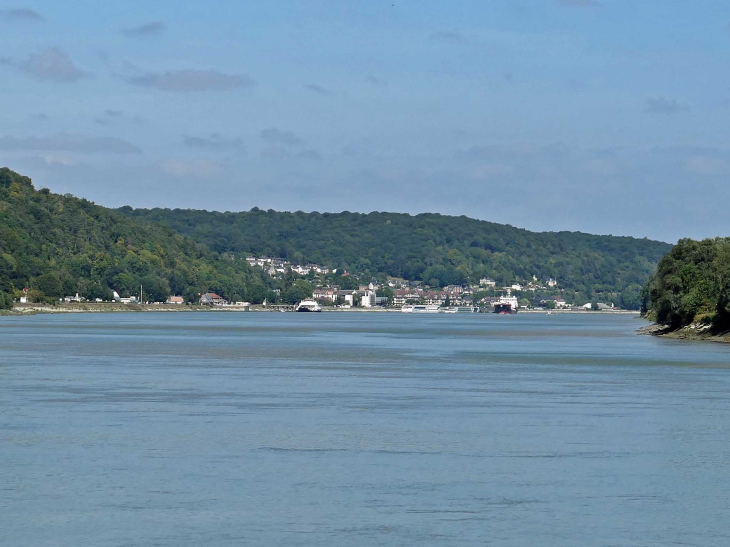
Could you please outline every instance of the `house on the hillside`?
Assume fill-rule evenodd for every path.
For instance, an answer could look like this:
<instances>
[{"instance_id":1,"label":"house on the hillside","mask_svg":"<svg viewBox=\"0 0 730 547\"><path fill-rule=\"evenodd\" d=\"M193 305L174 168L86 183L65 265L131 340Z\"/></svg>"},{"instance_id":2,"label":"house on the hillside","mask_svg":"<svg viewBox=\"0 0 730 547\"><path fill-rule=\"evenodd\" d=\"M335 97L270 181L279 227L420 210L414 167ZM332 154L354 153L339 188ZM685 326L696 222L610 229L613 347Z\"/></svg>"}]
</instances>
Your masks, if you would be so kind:
<instances>
[{"instance_id":1,"label":"house on the hillside","mask_svg":"<svg viewBox=\"0 0 730 547\"><path fill-rule=\"evenodd\" d=\"M173 304L180 305L184 304L184 298L181 296L170 296L167 301L166 303L169 304Z\"/></svg>"}]
</instances>

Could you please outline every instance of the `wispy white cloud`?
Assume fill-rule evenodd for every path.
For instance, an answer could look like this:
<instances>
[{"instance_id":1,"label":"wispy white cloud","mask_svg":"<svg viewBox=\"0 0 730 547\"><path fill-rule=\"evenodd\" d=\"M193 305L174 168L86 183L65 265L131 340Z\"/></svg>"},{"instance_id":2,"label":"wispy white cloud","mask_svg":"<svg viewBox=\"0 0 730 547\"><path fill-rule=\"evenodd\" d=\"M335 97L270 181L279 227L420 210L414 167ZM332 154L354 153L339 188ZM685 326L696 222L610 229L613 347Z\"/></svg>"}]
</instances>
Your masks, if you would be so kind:
<instances>
[{"instance_id":1,"label":"wispy white cloud","mask_svg":"<svg viewBox=\"0 0 730 547\"><path fill-rule=\"evenodd\" d=\"M302 144L302 139L290 131L284 131L274 127L261 130L261 137L265 140L274 143L283 144L289 146L294 146Z\"/></svg>"},{"instance_id":2,"label":"wispy white cloud","mask_svg":"<svg viewBox=\"0 0 730 547\"><path fill-rule=\"evenodd\" d=\"M231 75L212 70L202 70L189 69L185 70L175 70L158 73L149 73L127 78L127 81L138 86L155 88L163 91L184 92L189 92L215 90L224 90L251 87L255 86L255 81L249 75Z\"/></svg>"},{"instance_id":3,"label":"wispy white cloud","mask_svg":"<svg viewBox=\"0 0 730 547\"><path fill-rule=\"evenodd\" d=\"M645 98L644 107L644 112L652 114L672 114L690 110L690 104L678 100L660 96Z\"/></svg>"},{"instance_id":4,"label":"wispy white cloud","mask_svg":"<svg viewBox=\"0 0 730 547\"><path fill-rule=\"evenodd\" d=\"M207 179L219 176L223 171L223 166L219 163L206 159L181 160L174 158L170 158L160 162L159 167L163 173L180 178L186 178Z\"/></svg>"},{"instance_id":5,"label":"wispy white cloud","mask_svg":"<svg viewBox=\"0 0 730 547\"><path fill-rule=\"evenodd\" d=\"M0 18L10 21L20 21L41 22L45 20L44 17L34 10L29 8L15 8L13 9L6 9L0 10Z\"/></svg>"},{"instance_id":6,"label":"wispy white cloud","mask_svg":"<svg viewBox=\"0 0 730 547\"><path fill-rule=\"evenodd\" d=\"M27 59L17 61L7 58L0 59L0 64L13 67L23 74L41 80L53 81L63 83L68 83L75 82L88 75L76 65L70 57L58 48L48 48L30 55Z\"/></svg>"},{"instance_id":7,"label":"wispy white cloud","mask_svg":"<svg viewBox=\"0 0 730 547\"><path fill-rule=\"evenodd\" d=\"M304 84L303 86L305 89L317 94L324 96L330 95L330 91L326 88L320 85L316 84Z\"/></svg>"},{"instance_id":8,"label":"wispy white cloud","mask_svg":"<svg viewBox=\"0 0 730 547\"><path fill-rule=\"evenodd\" d=\"M563 6L570 7L595 7L602 6L602 3L595 0L559 0L559 4Z\"/></svg>"},{"instance_id":9,"label":"wispy white cloud","mask_svg":"<svg viewBox=\"0 0 730 547\"><path fill-rule=\"evenodd\" d=\"M701 175L721 175L727 173L728 164L723 159L705 156L695 156L688 159L685 165L685 168L689 173Z\"/></svg>"},{"instance_id":10,"label":"wispy white cloud","mask_svg":"<svg viewBox=\"0 0 730 547\"><path fill-rule=\"evenodd\" d=\"M34 137L20 138L12 136L0 137L0 150L13 151L59 151L85 153L91 154L100 153L129 154L142 154L142 149L124 140L114 137L94 137L76 134L61 133L48 137Z\"/></svg>"},{"instance_id":11,"label":"wispy white cloud","mask_svg":"<svg viewBox=\"0 0 730 547\"><path fill-rule=\"evenodd\" d=\"M121 33L128 37L133 37L133 38L154 36L162 34L167 28L164 22L160 21L155 21L135 27L122 29Z\"/></svg>"},{"instance_id":12,"label":"wispy white cloud","mask_svg":"<svg viewBox=\"0 0 730 547\"><path fill-rule=\"evenodd\" d=\"M194 148L214 150L244 150L244 145L241 139L234 139L226 138L216 132L205 137L185 135L183 139L183 144L188 147Z\"/></svg>"},{"instance_id":13,"label":"wispy white cloud","mask_svg":"<svg viewBox=\"0 0 730 547\"><path fill-rule=\"evenodd\" d=\"M430 35L429 39L432 41L437 42L448 44L452 44L461 43L465 42L465 38L459 31L455 30L445 30L436 32Z\"/></svg>"}]
</instances>

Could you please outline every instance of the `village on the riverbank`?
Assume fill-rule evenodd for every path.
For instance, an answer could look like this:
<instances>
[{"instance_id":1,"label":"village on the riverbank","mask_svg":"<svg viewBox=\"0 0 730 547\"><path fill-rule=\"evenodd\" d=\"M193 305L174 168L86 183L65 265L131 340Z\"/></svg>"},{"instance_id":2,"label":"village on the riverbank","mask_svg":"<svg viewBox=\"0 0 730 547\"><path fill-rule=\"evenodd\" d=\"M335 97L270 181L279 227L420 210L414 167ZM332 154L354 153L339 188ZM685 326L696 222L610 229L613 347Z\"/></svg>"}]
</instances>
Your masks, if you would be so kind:
<instances>
[{"instance_id":1,"label":"village on the riverbank","mask_svg":"<svg viewBox=\"0 0 730 547\"><path fill-rule=\"evenodd\" d=\"M540 280L535 276L526 282L501 285L491 278L481 278L478 284L456 284L432 287L423 282L390 277L382 281L372 279L366 283L358 276L344 271L336 272L316 264L299 265L275 258L246 257L249 266L261 269L273 279L282 279L286 276L301 280L300 287L307 287L300 297L316 302L323 311L420 311L426 309L431 312L493 312L496 306L508 306L514 312L624 312L612 302L592 302L577 304L566 300L557 280L553 278ZM164 302L155 302L145 298L144 286L139 286L139 293L122 296L113 290L113 300L88 299L79 294L64 297L53 303L34 303L22 295L13 306L17 312L70 311L199 311L208 310L231 311L294 311L296 304L279 300L281 289L272 289L273 300L253 303L246 301L230 301L212 291L199 294L196 300L188 301L182 296L172 295Z\"/></svg>"}]
</instances>

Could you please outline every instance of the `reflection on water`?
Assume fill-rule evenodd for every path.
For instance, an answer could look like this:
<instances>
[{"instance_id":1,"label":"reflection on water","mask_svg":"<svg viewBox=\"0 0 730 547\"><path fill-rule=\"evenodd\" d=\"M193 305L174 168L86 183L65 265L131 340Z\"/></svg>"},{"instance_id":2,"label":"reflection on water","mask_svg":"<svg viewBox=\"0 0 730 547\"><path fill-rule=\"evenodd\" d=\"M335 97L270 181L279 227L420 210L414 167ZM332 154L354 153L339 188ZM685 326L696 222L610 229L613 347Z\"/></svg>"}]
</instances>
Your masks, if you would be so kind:
<instances>
[{"instance_id":1,"label":"reflection on water","mask_svg":"<svg viewBox=\"0 0 730 547\"><path fill-rule=\"evenodd\" d=\"M318 545L502 545L506 546L729 545L730 537L730 347L717 344L676 342L635 335L639 321L622 315L537 316L356 314L178 314L43 316L0 319L0 525L4 545Z\"/></svg>"}]
</instances>

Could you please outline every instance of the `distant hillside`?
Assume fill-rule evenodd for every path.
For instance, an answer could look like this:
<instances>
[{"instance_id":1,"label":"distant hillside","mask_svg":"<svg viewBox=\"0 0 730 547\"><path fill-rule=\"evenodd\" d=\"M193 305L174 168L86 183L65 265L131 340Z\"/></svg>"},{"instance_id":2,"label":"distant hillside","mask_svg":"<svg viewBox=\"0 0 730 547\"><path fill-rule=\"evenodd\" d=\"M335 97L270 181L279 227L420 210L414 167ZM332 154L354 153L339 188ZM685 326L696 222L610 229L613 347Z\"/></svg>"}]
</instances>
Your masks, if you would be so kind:
<instances>
[{"instance_id":1,"label":"distant hillside","mask_svg":"<svg viewBox=\"0 0 730 547\"><path fill-rule=\"evenodd\" d=\"M730 331L730 238L718 238L699 241L683 238L659 263L657 270L648 283L645 294L645 304L652 318L659 322L675 329L697 322L704 323L718 331Z\"/></svg>"},{"instance_id":2,"label":"distant hillside","mask_svg":"<svg viewBox=\"0 0 730 547\"><path fill-rule=\"evenodd\" d=\"M639 308L641 287L652 273L661 257L672 249L672 245L662 242L627 237L599 236L573 232L539 233L479 220L430 214L411 215L395 213L316 213L263 211L255 208L248 212L226 213L174 209L135 209L125 207L118 210L128 217L159 223L187 236L219 253L227 252L284 258L296 263L312 262L331 267L343 268L369 276L387 275L441 285L462 283L489 276L501 283L532 280L533 274L542 280L552 277L578 301L612 300L627 307Z\"/></svg>"},{"instance_id":3,"label":"distant hillside","mask_svg":"<svg viewBox=\"0 0 730 547\"><path fill-rule=\"evenodd\" d=\"M0 308L14 291L27 287L36 299L56 300L60 297L79 293L89 298L110 299L112 288L122 294L138 294L140 283L151 301L165 300L170 293L185 295L189 300L196 299L198 293L211 290L231 299L235 295L244 295L248 287L260 285L265 281L244 262L221 258L202 245L165 227L134 219L82 199L54 194L45 189L35 190L30 179L5 168L0 168L0 301Z\"/></svg>"}]
</instances>

